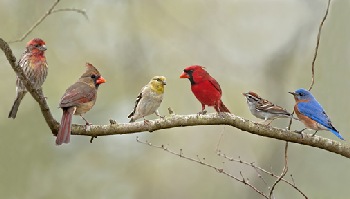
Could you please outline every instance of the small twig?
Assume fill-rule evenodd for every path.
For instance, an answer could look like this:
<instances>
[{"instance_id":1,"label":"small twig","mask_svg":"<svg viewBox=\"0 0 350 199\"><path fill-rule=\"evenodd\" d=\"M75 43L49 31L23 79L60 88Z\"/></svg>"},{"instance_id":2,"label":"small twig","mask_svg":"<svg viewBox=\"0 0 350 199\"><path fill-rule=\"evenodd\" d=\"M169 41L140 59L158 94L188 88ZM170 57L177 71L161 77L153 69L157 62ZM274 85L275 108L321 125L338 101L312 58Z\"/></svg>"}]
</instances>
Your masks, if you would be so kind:
<instances>
[{"instance_id":1,"label":"small twig","mask_svg":"<svg viewBox=\"0 0 350 199\"><path fill-rule=\"evenodd\" d=\"M229 157L225 154L221 153L217 153L217 155L223 157L228 160L234 162L235 162L249 166L258 171L260 171L275 178L279 178L281 176L278 176L275 174L254 164L254 162L248 162L244 161L239 157L236 159ZM292 187L296 190L307 199L308 197L295 185L294 181L292 182L289 181L283 178L281 178L281 182L282 181L286 183ZM270 187L269 190L271 190Z\"/></svg>"},{"instance_id":2,"label":"small twig","mask_svg":"<svg viewBox=\"0 0 350 199\"><path fill-rule=\"evenodd\" d=\"M87 20L89 20L86 10L82 9L72 8L63 8L61 9L56 9L51 12L51 14L55 13L60 12L70 11L79 13L83 15L86 19Z\"/></svg>"},{"instance_id":3,"label":"small twig","mask_svg":"<svg viewBox=\"0 0 350 199\"><path fill-rule=\"evenodd\" d=\"M54 10L54 9L60 1L61 0L56 0L53 4L42 17L37 20L27 31L20 38L13 41L8 42L9 44L11 43L20 42L24 40L34 29L44 21L46 17L47 17L51 14L64 11L71 11L76 12L81 14L88 19L88 17L85 10L78 9L72 8L66 8Z\"/></svg>"},{"instance_id":4,"label":"small twig","mask_svg":"<svg viewBox=\"0 0 350 199\"><path fill-rule=\"evenodd\" d=\"M147 141L141 141L137 136L136 141L139 143L147 145L154 148L161 149L169 153L180 157L190 161L195 162L197 163L213 169L217 172L220 173L221 173L233 179L246 185L265 198L268 198L268 196L263 193L263 192L259 190L253 185L249 183L249 181L244 178L241 172L240 173L242 177L242 179L239 178L229 173L222 169L207 163L201 160L197 154L196 158L197 156L197 159L189 157L184 155L182 150L178 153L170 150L162 145L154 145Z\"/></svg>"},{"instance_id":5,"label":"small twig","mask_svg":"<svg viewBox=\"0 0 350 199\"><path fill-rule=\"evenodd\" d=\"M216 150L216 153L220 152L219 147L220 144L224 134L225 127L224 127L221 132L221 134L219 140L217 144L216 148L215 152Z\"/></svg>"},{"instance_id":6,"label":"small twig","mask_svg":"<svg viewBox=\"0 0 350 199\"><path fill-rule=\"evenodd\" d=\"M331 0L328 0L327 7L325 14L319 26L317 38L316 44L315 51L312 63L312 80L311 84L309 88L309 92L311 90L314 84L314 74L315 62L317 58L318 52L320 41L321 35L321 31L323 27L324 23L327 18L329 12L329 8L330 6Z\"/></svg>"},{"instance_id":7,"label":"small twig","mask_svg":"<svg viewBox=\"0 0 350 199\"><path fill-rule=\"evenodd\" d=\"M279 176L271 187L270 194L269 193L269 198L272 198L273 192L276 186L282 179L286 174L288 171L288 142L286 142L285 145L285 151L284 158L285 156L284 161L285 159L284 163L284 167L282 172L280 176Z\"/></svg>"},{"instance_id":8,"label":"small twig","mask_svg":"<svg viewBox=\"0 0 350 199\"><path fill-rule=\"evenodd\" d=\"M97 139L97 136L91 136L90 142L91 144L96 137Z\"/></svg>"}]
</instances>

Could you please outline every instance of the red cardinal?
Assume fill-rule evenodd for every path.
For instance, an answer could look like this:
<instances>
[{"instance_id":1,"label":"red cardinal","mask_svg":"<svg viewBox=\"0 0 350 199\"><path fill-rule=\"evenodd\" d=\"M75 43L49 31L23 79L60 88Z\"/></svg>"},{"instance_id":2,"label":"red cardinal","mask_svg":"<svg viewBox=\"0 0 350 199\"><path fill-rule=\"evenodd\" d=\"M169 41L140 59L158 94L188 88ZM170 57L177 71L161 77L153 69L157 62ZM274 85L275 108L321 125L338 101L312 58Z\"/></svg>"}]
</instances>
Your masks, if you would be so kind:
<instances>
[{"instance_id":1,"label":"red cardinal","mask_svg":"<svg viewBox=\"0 0 350 199\"><path fill-rule=\"evenodd\" d=\"M94 105L96 100L97 94L97 90L100 84L107 82L100 74L98 70L91 64L87 62L86 67L86 71L78 80L78 81L68 88L62 98L59 107L62 108L63 112L60 129L57 135L56 144L60 145L63 143L69 143L70 139L71 129L72 115L79 115L85 120L87 125L89 125L88 121L81 115L85 113L91 109Z\"/></svg>"},{"instance_id":2,"label":"red cardinal","mask_svg":"<svg viewBox=\"0 0 350 199\"><path fill-rule=\"evenodd\" d=\"M40 89L45 80L48 73L48 67L44 53L46 49L45 43L42 39L36 38L31 40L27 43L25 52L23 54L18 63L20 67L22 67L24 73L31 82L35 89ZM24 85L21 80L17 76L16 85L16 98L12 107L9 113L8 118L16 118L17 111L19 106L27 91Z\"/></svg>"},{"instance_id":3,"label":"red cardinal","mask_svg":"<svg viewBox=\"0 0 350 199\"><path fill-rule=\"evenodd\" d=\"M230 113L230 112L226 106L225 106L221 100L222 92L219 83L204 70L204 67L198 65L194 65L188 67L183 70L185 71L181 74L180 78L187 78L190 80L191 84L191 89L193 93L200 102L202 105L202 111L199 113L204 113L205 109L205 105L209 106L213 106L217 112L226 112Z\"/></svg>"}]
</instances>

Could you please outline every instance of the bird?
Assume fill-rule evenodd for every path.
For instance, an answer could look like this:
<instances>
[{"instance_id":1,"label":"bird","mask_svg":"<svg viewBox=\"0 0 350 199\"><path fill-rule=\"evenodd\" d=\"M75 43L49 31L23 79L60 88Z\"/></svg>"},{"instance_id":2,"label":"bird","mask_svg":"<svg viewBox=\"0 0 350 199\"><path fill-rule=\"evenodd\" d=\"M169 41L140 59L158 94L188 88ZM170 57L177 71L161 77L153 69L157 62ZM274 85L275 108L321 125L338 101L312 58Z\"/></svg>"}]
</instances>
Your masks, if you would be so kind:
<instances>
[{"instance_id":1,"label":"bird","mask_svg":"<svg viewBox=\"0 0 350 199\"><path fill-rule=\"evenodd\" d=\"M293 92L288 92L293 95L296 102L295 107L294 105L294 110L297 116L300 120L300 121L307 127L299 132L301 132L307 128L317 131L311 136L315 136L318 130L327 130L331 132L339 138L339 139L344 140L344 139L340 134L338 130L333 126L330 119L323 108L320 104L311 93L311 92L303 88L301 88Z\"/></svg>"},{"instance_id":2,"label":"bird","mask_svg":"<svg viewBox=\"0 0 350 199\"><path fill-rule=\"evenodd\" d=\"M262 119L264 119L264 122L270 121L266 124L269 125L274 119L279 118L291 118L299 120L291 115L293 114L290 113L285 109L277 105L276 105L269 101L260 97L257 93L250 91L246 93L241 93L246 97L247 103L247 104L251 113L256 117Z\"/></svg>"},{"instance_id":3,"label":"bird","mask_svg":"<svg viewBox=\"0 0 350 199\"><path fill-rule=\"evenodd\" d=\"M63 143L70 143L71 126L72 120L72 115L80 115L87 125L91 125L82 115L91 109L94 105L96 100L97 94L97 90L100 84L107 82L101 75L99 71L90 63L86 63L86 70L80 78L72 85L67 89L61 99L59 106L63 111L60 127L57 135L56 142L57 145L61 145Z\"/></svg>"},{"instance_id":4,"label":"bird","mask_svg":"<svg viewBox=\"0 0 350 199\"><path fill-rule=\"evenodd\" d=\"M27 78L29 79L34 89L40 90L48 74L48 66L45 55L46 47L46 43L42 39L38 38L34 38L26 44L26 48L24 52L19 60L18 64L22 69ZM12 107L7 118L11 118L15 119L17 114L18 108L27 91L26 87L17 75L16 84L16 97Z\"/></svg>"},{"instance_id":5,"label":"bird","mask_svg":"<svg viewBox=\"0 0 350 199\"><path fill-rule=\"evenodd\" d=\"M138 119L140 118L144 118L144 123L146 124L149 122L143 117L150 115L154 113L158 116L162 118L162 117L159 113L158 109L163 99L164 91L164 87L166 84L166 78L163 76L154 76L147 85L144 86L139 94L136 99L135 105L133 110L128 116L128 118L131 118L130 123L134 122Z\"/></svg>"},{"instance_id":6,"label":"bird","mask_svg":"<svg viewBox=\"0 0 350 199\"><path fill-rule=\"evenodd\" d=\"M223 112L230 113L229 109L225 106L221 99L222 91L218 82L212 77L209 74L204 67L197 65L191 65L193 66L186 67L183 72L180 76L180 78L188 78L191 84L191 90L202 106L202 110L197 114L206 114L205 106L212 106L218 113Z\"/></svg>"}]
</instances>

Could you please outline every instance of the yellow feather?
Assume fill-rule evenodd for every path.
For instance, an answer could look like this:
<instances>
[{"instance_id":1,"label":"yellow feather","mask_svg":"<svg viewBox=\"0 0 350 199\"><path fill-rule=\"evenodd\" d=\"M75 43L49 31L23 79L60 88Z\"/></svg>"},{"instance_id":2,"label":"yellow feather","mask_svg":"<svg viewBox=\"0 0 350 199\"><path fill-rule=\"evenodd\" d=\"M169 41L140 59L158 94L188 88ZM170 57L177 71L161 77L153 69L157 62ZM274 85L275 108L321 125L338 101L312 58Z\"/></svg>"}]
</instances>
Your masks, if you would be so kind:
<instances>
[{"instance_id":1,"label":"yellow feather","mask_svg":"<svg viewBox=\"0 0 350 199\"><path fill-rule=\"evenodd\" d=\"M158 94L163 94L164 92L164 85L166 85L166 78L163 76L157 76L153 77L149 83L151 90L157 93Z\"/></svg>"}]
</instances>

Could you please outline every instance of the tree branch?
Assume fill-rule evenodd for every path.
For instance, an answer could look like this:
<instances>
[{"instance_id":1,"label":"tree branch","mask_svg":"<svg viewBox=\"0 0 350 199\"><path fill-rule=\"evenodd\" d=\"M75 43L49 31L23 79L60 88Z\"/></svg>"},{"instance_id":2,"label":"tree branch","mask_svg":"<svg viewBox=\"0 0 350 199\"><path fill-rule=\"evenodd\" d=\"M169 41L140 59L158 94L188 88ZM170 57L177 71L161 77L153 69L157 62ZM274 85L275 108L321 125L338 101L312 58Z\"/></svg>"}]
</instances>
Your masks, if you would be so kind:
<instances>
[{"instance_id":1,"label":"tree branch","mask_svg":"<svg viewBox=\"0 0 350 199\"><path fill-rule=\"evenodd\" d=\"M302 135L293 131L289 131L285 129L276 128L259 124L231 114L225 113L218 114L216 113L210 113L212 114L200 115L195 114L189 115L174 115L168 116L164 119L150 120L149 125L145 125L143 121L132 123L124 123L120 124L114 123L115 121L108 125L91 125L87 129L85 125L73 125L72 130L72 135L99 136L103 136L119 134L129 134L147 131L151 132L163 129L178 127L210 125L228 125L249 133L257 135L300 144L318 148L321 149L350 158L350 146L340 142L317 136L314 136L306 134Z\"/></svg>"}]
</instances>

